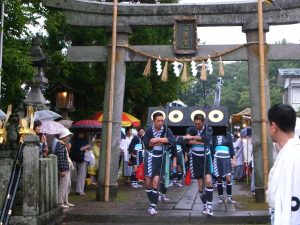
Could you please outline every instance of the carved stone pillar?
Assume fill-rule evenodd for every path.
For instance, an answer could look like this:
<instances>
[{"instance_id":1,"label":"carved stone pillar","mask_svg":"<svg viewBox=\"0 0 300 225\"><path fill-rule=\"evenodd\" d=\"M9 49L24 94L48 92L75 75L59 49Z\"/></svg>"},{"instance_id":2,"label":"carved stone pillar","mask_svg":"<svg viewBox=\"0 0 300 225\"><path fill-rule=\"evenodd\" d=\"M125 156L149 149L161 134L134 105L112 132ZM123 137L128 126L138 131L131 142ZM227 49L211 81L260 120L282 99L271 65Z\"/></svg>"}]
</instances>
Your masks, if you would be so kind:
<instances>
[{"instance_id":1,"label":"carved stone pillar","mask_svg":"<svg viewBox=\"0 0 300 225\"><path fill-rule=\"evenodd\" d=\"M256 200L259 202L263 202L265 198L265 194L263 178L263 165L262 148L261 141L262 143L261 120L261 108L260 85L259 60L258 32L258 24L256 20L252 22L243 25L243 32L246 33L247 43L253 42L257 42L257 44L255 43L248 45L247 49L248 59L248 73L250 89L251 110L252 114L252 120L251 124L252 132L253 156L254 163L255 181L255 186ZM265 70L266 78L265 82L266 104L266 108L268 109L270 105L269 86L269 82L268 71L267 67L268 63L267 58L265 58ZM272 143L268 135L268 155L269 163L272 164ZM269 31L269 27L268 24L264 24L264 41L265 39L265 33ZM267 52L267 47L265 47L265 56L267 56Z\"/></svg>"},{"instance_id":2,"label":"carved stone pillar","mask_svg":"<svg viewBox=\"0 0 300 225\"><path fill-rule=\"evenodd\" d=\"M120 149L121 127L121 120L122 116L125 86L126 66L125 62L126 50L117 46L128 44L128 38L131 33L130 27L118 27L117 34L117 38L116 61L115 70L114 89L112 117L113 122L112 127L111 159L110 172L110 182L109 186L110 192L110 199L116 198L117 194L118 182L118 165ZM104 201L104 185L105 175L106 153L107 137L106 135L108 127L108 120L109 96L109 84L108 79L106 79L106 84L104 106L104 110L103 108L104 115L102 131L102 137L101 154L99 168L99 188L97 192L97 200ZM111 58L111 39L110 41L108 51L108 64L107 68L110 68ZM107 72L107 78L111 75L109 69Z\"/></svg>"}]
</instances>

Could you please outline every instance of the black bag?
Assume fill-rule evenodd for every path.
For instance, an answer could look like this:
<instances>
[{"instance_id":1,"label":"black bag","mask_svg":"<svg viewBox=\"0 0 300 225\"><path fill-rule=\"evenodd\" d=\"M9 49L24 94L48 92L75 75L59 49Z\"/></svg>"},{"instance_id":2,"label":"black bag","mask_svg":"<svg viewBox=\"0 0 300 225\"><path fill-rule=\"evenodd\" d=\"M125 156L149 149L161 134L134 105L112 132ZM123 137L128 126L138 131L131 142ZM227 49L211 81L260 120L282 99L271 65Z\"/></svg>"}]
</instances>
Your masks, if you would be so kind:
<instances>
[{"instance_id":1,"label":"black bag","mask_svg":"<svg viewBox=\"0 0 300 225\"><path fill-rule=\"evenodd\" d=\"M75 148L71 148L70 155L71 160L74 161L79 162L83 162L84 160L84 151L80 151L80 149Z\"/></svg>"}]
</instances>

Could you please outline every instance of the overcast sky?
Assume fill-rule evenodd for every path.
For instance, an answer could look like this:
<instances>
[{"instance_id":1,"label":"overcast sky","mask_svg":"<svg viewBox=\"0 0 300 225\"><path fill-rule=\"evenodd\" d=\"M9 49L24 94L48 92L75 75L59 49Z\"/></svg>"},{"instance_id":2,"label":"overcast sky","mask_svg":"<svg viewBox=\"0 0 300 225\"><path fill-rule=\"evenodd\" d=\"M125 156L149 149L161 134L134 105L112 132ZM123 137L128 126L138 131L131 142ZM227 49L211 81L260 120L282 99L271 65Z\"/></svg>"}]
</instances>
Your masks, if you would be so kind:
<instances>
[{"instance_id":1,"label":"overcast sky","mask_svg":"<svg viewBox=\"0 0 300 225\"><path fill-rule=\"evenodd\" d=\"M242 27L199 27L198 30L198 38L200 38L200 43L213 44L239 44L246 43L246 38L244 33L242 33ZM295 24L293 25L270 26L270 30L267 34L267 43L271 44L280 41L285 38L289 43L295 43L300 44L300 24ZM191 4L195 3L202 4L217 4L236 3L240 3L255 2L258 0L181 0L181 4ZM229 33L232 35L225 35Z\"/></svg>"}]
</instances>

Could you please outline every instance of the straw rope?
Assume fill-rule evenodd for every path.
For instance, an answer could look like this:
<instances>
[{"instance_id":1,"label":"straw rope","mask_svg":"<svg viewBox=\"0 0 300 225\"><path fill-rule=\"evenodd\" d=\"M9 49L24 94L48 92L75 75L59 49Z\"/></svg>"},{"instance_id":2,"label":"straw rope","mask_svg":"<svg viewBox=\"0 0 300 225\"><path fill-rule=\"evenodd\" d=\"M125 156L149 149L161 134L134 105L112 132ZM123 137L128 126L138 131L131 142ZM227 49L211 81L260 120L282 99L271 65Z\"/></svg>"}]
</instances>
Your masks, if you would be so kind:
<instances>
[{"instance_id":1,"label":"straw rope","mask_svg":"<svg viewBox=\"0 0 300 225\"><path fill-rule=\"evenodd\" d=\"M158 59L161 61L165 61L172 62L176 61L181 62L191 62L192 60L197 61L207 60L209 58L214 59L218 59L222 56L226 55L235 51L239 49L247 46L253 44L258 44L258 42L250 42L234 47L222 52L216 52L215 54L208 56L201 56L188 58L184 57L180 58L174 57L162 57L158 55L153 55L149 53L141 51L140 51L129 45L120 45L117 47L121 47L129 50L137 54L144 56L148 58L154 59Z\"/></svg>"}]
</instances>

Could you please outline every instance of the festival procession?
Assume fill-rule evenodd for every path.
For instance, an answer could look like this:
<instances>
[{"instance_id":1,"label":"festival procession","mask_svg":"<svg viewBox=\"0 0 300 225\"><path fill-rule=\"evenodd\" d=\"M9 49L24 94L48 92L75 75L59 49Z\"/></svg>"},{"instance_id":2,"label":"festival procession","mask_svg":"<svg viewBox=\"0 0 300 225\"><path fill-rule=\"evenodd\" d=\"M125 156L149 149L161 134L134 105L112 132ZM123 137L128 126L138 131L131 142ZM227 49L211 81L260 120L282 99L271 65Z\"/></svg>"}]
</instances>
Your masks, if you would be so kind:
<instances>
[{"instance_id":1,"label":"festival procession","mask_svg":"<svg viewBox=\"0 0 300 225\"><path fill-rule=\"evenodd\" d=\"M300 29L300 2L293 0L156 0L30 0L1 0L0 68L0 202L1 210L0 225L39 225L146 224L172 225L186 224L249 224L300 225L300 92L300 36L296 31Z\"/></svg>"}]
</instances>

